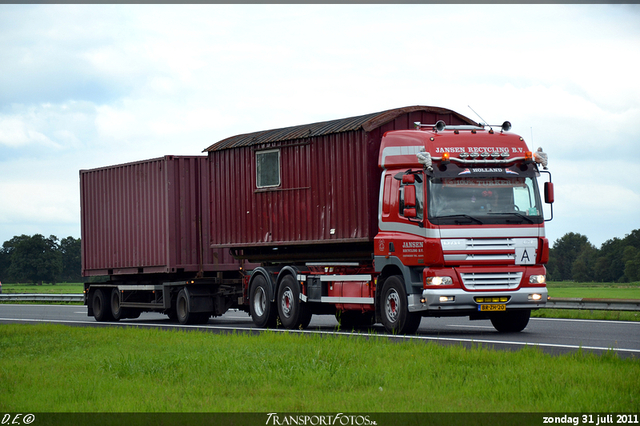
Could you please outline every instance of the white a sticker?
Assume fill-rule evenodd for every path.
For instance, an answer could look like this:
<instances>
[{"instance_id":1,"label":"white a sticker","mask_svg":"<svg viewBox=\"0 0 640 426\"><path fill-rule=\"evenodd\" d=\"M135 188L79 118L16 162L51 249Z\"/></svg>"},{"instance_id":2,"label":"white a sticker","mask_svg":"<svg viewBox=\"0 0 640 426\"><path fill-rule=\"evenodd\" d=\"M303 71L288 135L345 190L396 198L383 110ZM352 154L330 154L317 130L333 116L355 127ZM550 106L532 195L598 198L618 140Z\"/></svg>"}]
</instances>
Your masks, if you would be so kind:
<instances>
[{"instance_id":1,"label":"white a sticker","mask_svg":"<svg viewBox=\"0 0 640 426\"><path fill-rule=\"evenodd\" d=\"M515 247L515 263L517 264L524 265L535 264L536 258L536 252L535 248L529 247Z\"/></svg>"}]
</instances>

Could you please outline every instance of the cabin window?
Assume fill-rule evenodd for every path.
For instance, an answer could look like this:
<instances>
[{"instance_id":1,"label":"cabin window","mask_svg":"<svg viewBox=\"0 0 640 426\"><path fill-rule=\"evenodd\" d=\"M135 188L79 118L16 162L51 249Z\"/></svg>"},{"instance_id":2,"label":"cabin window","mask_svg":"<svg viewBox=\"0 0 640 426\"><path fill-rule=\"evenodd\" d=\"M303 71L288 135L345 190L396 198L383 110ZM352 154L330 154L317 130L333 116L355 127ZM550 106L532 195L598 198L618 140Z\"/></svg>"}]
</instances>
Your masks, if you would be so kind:
<instances>
[{"instance_id":1,"label":"cabin window","mask_svg":"<svg viewBox=\"0 0 640 426\"><path fill-rule=\"evenodd\" d=\"M276 149L277 150L271 150L256 152L256 164L257 186L259 188L274 187L280 186L280 150Z\"/></svg>"}]
</instances>

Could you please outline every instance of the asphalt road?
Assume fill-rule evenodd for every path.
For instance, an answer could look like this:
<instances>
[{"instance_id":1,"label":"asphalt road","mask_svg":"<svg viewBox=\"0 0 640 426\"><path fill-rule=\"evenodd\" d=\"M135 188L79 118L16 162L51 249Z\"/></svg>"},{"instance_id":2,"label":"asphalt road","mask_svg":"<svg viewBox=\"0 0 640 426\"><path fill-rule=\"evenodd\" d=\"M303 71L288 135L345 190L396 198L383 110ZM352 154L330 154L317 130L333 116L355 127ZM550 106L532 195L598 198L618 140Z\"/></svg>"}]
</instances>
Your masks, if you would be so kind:
<instances>
[{"instance_id":1,"label":"asphalt road","mask_svg":"<svg viewBox=\"0 0 640 426\"><path fill-rule=\"evenodd\" d=\"M471 346L480 344L484 347L491 347L498 350L516 350L526 346L537 346L547 353L558 354L574 352L580 350L601 354L610 350L614 351L622 358L632 357L640 358L640 322L554 319L531 318L529 324L525 330L519 333L498 333L488 320L471 321L466 318L455 318L423 318L418 332L411 336L388 336L390 338L423 341L430 341L446 345L458 345ZM86 306L74 305L52 305L0 304L0 323L56 323L77 326L133 326L144 327L196 329L211 332L227 332L235 330L245 330L249 332L259 332L247 314L239 311L229 311L224 316L210 319L208 324L195 326L184 326L170 320L165 315L154 313L143 313L138 319L121 321L117 323L98 323L92 317L88 317ZM353 332L337 331L337 322L333 316L314 316L307 330L301 331L296 330L287 332L297 333L354 334ZM380 324L373 327L374 334L387 336ZM370 332L361 331L356 333L365 336Z\"/></svg>"}]
</instances>

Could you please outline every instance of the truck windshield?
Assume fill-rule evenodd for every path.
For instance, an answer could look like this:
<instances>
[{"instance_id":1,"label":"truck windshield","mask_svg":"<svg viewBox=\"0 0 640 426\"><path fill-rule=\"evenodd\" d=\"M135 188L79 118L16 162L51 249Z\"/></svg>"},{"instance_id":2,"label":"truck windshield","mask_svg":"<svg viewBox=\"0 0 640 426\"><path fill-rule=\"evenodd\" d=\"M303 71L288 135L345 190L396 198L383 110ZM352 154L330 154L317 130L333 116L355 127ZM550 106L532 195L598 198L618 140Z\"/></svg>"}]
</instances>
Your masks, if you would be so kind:
<instances>
[{"instance_id":1,"label":"truck windshield","mask_svg":"<svg viewBox=\"0 0 640 426\"><path fill-rule=\"evenodd\" d=\"M430 177L428 187L428 202L429 220L435 224L485 224L540 223L544 222L537 182L534 176L507 176L503 174L499 176L486 175L482 176Z\"/></svg>"}]
</instances>

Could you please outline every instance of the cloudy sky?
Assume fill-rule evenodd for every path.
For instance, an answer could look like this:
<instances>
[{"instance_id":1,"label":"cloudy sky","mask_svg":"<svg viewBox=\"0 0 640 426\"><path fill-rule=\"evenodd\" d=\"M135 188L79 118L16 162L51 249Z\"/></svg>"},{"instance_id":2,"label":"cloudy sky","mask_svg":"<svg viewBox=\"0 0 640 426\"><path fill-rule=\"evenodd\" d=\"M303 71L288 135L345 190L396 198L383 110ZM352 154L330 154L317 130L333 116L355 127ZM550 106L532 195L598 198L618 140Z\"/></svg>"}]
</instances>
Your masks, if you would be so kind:
<instances>
[{"instance_id":1,"label":"cloudy sky","mask_svg":"<svg viewBox=\"0 0 640 426\"><path fill-rule=\"evenodd\" d=\"M552 242L571 231L585 235L597 247L610 238L622 237L640 226L640 49L640 6L620 5L5 5L0 5L0 243L22 233L80 237L78 170L168 155L196 155L216 141L237 134L365 114L410 105L444 106L477 120L469 105L490 123L510 120L532 149L542 146L548 154L556 188L555 218L548 223L547 234Z\"/></svg>"}]
</instances>

